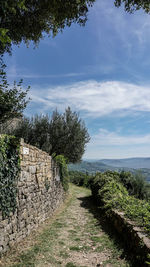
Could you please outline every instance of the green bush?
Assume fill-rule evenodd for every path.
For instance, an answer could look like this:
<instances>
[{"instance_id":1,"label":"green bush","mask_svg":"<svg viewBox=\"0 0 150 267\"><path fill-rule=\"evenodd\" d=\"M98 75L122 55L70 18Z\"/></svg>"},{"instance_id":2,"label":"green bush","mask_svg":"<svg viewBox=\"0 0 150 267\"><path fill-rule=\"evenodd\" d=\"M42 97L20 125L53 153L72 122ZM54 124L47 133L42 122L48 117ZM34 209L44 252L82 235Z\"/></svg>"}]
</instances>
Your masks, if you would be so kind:
<instances>
[{"instance_id":1,"label":"green bush","mask_svg":"<svg viewBox=\"0 0 150 267\"><path fill-rule=\"evenodd\" d=\"M58 166L59 166L60 178L62 185L64 189L64 191L68 191L69 187L69 177L67 163L67 159L64 159L66 158L62 155L59 155L54 158L54 159Z\"/></svg>"},{"instance_id":2,"label":"green bush","mask_svg":"<svg viewBox=\"0 0 150 267\"><path fill-rule=\"evenodd\" d=\"M146 233L150 236L150 202L145 200L141 200L129 195L128 191L127 190L120 181L120 178L118 173L114 172L107 172L103 173L97 173L93 179L92 182L91 186L92 194L94 198L97 202L98 206L102 207L105 211L107 215L107 216L111 216L112 209L116 209L120 211L123 211L125 216L136 222L137 225L144 228Z\"/></svg>"},{"instance_id":3,"label":"green bush","mask_svg":"<svg viewBox=\"0 0 150 267\"><path fill-rule=\"evenodd\" d=\"M17 205L16 199L17 193L17 184L18 174L20 169L19 164L20 160L19 159L19 140L12 136L2 135L0 137L0 210L2 213L2 217L5 218L9 216L11 212L15 212Z\"/></svg>"},{"instance_id":4,"label":"green bush","mask_svg":"<svg viewBox=\"0 0 150 267\"><path fill-rule=\"evenodd\" d=\"M129 195L132 195L136 197L136 198L143 199L147 200L150 199L150 186L148 182L147 182L145 177L144 177L140 171L137 171L136 174L133 174L129 172L125 172L123 170L120 174L120 180L126 188L128 191Z\"/></svg>"},{"instance_id":5,"label":"green bush","mask_svg":"<svg viewBox=\"0 0 150 267\"><path fill-rule=\"evenodd\" d=\"M69 174L70 182L76 184L76 185L85 187L90 188L91 181L92 177L92 175L90 175L87 173L85 173L77 171L69 171Z\"/></svg>"}]
</instances>

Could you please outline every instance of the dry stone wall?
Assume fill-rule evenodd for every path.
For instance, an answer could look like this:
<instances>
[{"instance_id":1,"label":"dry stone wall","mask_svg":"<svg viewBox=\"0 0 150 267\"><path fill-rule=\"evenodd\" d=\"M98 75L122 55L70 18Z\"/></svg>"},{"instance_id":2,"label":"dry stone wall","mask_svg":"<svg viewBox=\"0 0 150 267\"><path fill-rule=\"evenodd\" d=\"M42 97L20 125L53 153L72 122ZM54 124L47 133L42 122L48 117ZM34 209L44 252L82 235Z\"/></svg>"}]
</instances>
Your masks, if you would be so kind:
<instances>
[{"instance_id":1,"label":"dry stone wall","mask_svg":"<svg viewBox=\"0 0 150 267\"><path fill-rule=\"evenodd\" d=\"M21 165L20 175L17 184L18 191L17 200L17 208L14 214L13 214L7 219L3 220L0 214L0 254L6 251L17 242L18 242L25 238L31 231L35 229L44 221L51 216L63 200L64 198L64 191L60 181L59 173L59 169L52 159L47 153L42 151L37 148L30 145L24 143L22 138L20 146L20 167Z\"/></svg>"}]
</instances>

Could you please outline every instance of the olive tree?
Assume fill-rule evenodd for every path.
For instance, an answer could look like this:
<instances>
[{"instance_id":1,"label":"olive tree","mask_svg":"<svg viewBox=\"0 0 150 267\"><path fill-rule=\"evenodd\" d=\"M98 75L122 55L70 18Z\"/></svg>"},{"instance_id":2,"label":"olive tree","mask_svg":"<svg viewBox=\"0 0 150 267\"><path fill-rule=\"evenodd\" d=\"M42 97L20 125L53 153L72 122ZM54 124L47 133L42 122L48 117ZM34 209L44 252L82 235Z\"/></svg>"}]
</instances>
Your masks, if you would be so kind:
<instances>
[{"instance_id":1,"label":"olive tree","mask_svg":"<svg viewBox=\"0 0 150 267\"><path fill-rule=\"evenodd\" d=\"M62 115L56 109L53 113L51 118L47 115L45 116L37 115L31 118L23 118L15 129L8 133L14 134L15 136L24 138L25 142L29 143L47 152L54 157L61 154L69 160L67 161L72 163L80 161L84 153L86 144L89 142L90 138L87 130L83 121L79 117L78 113L71 111L69 106Z\"/></svg>"}]
</instances>

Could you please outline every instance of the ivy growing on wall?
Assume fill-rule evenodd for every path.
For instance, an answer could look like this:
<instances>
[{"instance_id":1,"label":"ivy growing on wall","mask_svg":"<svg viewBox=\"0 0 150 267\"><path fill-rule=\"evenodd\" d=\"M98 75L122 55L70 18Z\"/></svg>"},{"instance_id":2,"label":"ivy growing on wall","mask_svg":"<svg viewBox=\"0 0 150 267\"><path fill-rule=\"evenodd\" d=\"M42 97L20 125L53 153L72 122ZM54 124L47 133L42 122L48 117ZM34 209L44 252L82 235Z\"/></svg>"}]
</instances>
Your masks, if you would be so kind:
<instances>
[{"instance_id":1,"label":"ivy growing on wall","mask_svg":"<svg viewBox=\"0 0 150 267\"><path fill-rule=\"evenodd\" d=\"M5 135L1 135L0 138L0 210L2 214L3 219L9 217L10 214L15 212L17 205L16 197L17 195L17 180L19 172L20 167L19 166L19 140L16 138L12 136Z\"/></svg>"},{"instance_id":2,"label":"ivy growing on wall","mask_svg":"<svg viewBox=\"0 0 150 267\"><path fill-rule=\"evenodd\" d=\"M69 178L68 169L67 162L66 158L62 155L59 155L54 158L54 159L59 167L60 178L62 185L64 189L64 191L67 191L69 187Z\"/></svg>"}]
</instances>

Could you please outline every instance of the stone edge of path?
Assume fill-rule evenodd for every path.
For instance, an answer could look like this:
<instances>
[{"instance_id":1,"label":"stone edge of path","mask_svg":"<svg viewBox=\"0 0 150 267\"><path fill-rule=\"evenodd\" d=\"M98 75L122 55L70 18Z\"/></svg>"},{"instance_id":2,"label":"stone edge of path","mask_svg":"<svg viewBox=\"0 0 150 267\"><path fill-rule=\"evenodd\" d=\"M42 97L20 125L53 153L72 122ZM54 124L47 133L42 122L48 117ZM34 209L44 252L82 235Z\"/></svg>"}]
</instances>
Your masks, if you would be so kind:
<instances>
[{"instance_id":1,"label":"stone edge of path","mask_svg":"<svg viewBox=\"0 0 150 267\"><path fill-rule=\"evenodd\" d=\"M112 210L112 216L110 217L109 218L111 222L116 230L121 236L123 238L124 242L126 245L128 250L132 251L134 253L133 256L138 256L138 257L142 263L142 265L138 265L143 267L148 266L150 266L150 264L146 263L146 261L150 260L150 258L148 258L148 253L150 256L150 239L144 234L144 230L142 230L142 228L136 226L135 222L132 221L126 218L125 217L123 212L120 212L116 210Z\"/></svg>"}]
</instances>

